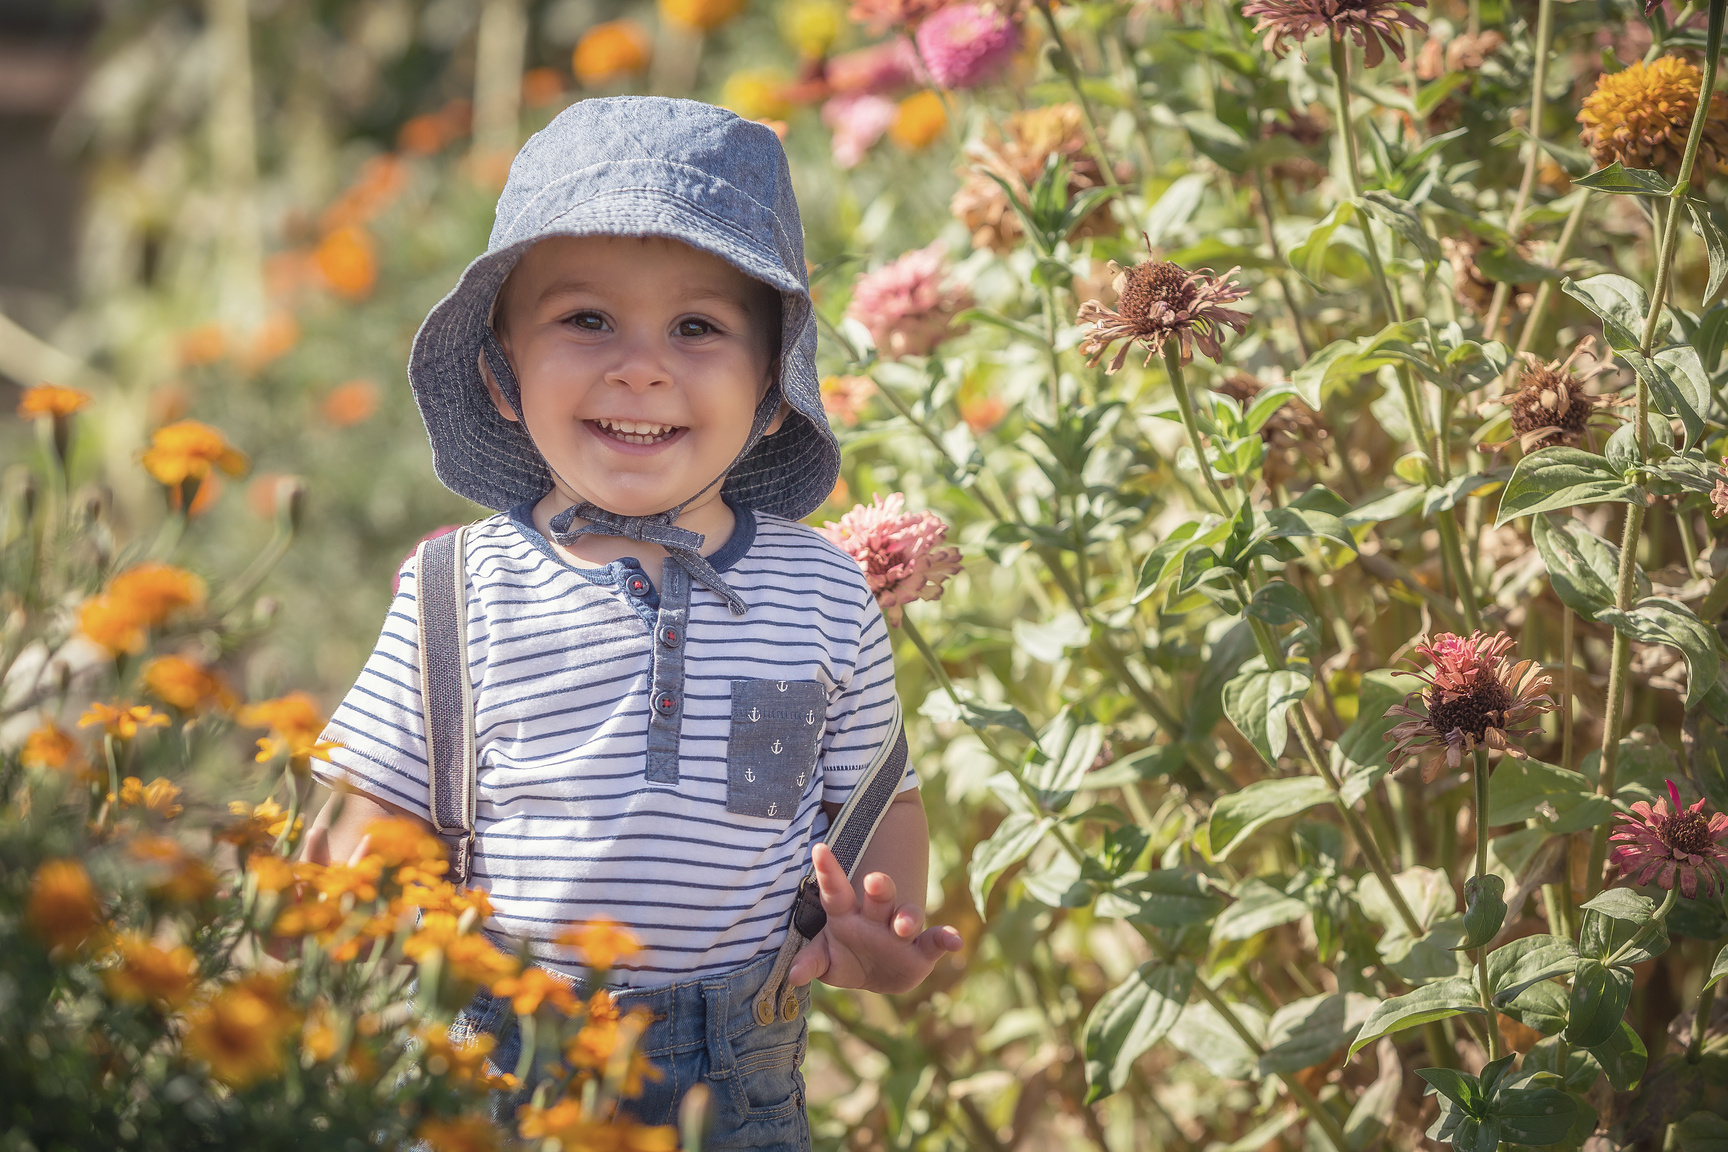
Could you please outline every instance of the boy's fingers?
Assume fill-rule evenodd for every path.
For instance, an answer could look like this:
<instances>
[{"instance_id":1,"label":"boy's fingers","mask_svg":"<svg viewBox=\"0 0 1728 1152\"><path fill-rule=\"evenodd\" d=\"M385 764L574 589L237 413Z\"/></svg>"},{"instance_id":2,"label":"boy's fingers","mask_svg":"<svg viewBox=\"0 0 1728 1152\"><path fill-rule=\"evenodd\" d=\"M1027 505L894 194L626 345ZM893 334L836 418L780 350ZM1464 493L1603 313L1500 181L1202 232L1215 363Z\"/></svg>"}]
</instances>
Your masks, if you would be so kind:
<instances>
[{"instance_id":1,"label":"boy's fingers","mask_svg":"<svg viewBox=\"0 0 1728 1152\"><path fill-rule=\"evenodd\" d=\"M903 940L911 940L920 933L925 923L925 914L923 909L915 904L908 903L902 905L895 913L891 921L893 932Z\"/></svg>"},{"instance_id":2,"label":"boy's fingers","mask_svg":"<svg viewBox=\"0 0 1728 1152\"><path fill-rule=\"evenodd\" d=\"M893 879L884 872L872 872L865 877L863 882L864 900L861 915L874 922L886 925L894 909L897 893Z\"/></svg>"},{"instance_id":3,"label":"boy's fingers","mask_svg":"<svg viewBox=\"0 0 1728 1152\"><path fill-rule=\"evenodd\" d=\"M812 849L811 858L824 911L831 916L847 915L853 911L856 905L856 895L844 871L826 843L818 843Z\"/></svg>"},{"instance_id":4,"label":"boy's fingers","mask_svg":"<svg viewBox=\"0 0 1728 1152\"><path fill-rule=\"evenodd\" d=\"M826 933L819 933L817 937L799 951L789 971L788 980L792 986L802 986L825 974L830 966L830 960Z\"/></svg>"},{"instance_id":5,"label":"boy's fingers","mask_svg":"<svg viewBox=\"0 0 1728 1152\"><path fill-rule=\"evenodd\" d=\"M964 944L963 937L951 926L943 925L926 930L915 942L917 948L924 957L932 962L940 958L943 954L962 951Z\"/></svg>"}]
</instances>

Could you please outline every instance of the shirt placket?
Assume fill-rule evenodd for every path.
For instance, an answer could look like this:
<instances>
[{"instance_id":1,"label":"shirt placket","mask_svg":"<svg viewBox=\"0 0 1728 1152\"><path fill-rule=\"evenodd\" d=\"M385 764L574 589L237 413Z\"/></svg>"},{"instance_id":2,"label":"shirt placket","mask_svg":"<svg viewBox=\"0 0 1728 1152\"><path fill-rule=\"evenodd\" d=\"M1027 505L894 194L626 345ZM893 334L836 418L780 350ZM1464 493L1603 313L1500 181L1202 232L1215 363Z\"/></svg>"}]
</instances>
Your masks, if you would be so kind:
<instances>
[{"instance_id":1,"label":"shirt placket","mask_svg":"<svg viewBox=\"0 0 1728 1152\"><path fill-rule=\"evenodd\" d=\"M668 558L663 565L659 608L654 628L650 722L647 743L646 780L652 784L676 785L679 781L679 756L685 689L684 657L689 611L690 585L688 575L675 560Z\"/></svg>"}]
</instances>

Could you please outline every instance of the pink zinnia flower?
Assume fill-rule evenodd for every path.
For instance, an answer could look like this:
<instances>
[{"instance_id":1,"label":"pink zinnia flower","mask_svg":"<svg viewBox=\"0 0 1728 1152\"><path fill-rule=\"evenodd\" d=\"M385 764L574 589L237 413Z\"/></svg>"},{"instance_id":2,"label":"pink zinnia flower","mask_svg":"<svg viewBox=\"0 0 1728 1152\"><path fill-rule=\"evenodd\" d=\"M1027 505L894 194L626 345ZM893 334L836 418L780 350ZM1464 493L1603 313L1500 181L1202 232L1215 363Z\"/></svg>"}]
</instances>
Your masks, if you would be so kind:
<instances>
[{"instance_id":1,"label":"pink zinnia flower","mask_svg":"<svg viewBox=\"0 0 1728 1152\"><path fill-rule=\"evenodd\" d=\"M1689 808L1683 808L1675 783L1666 781L1672 809L1660 798L1653 807L1643 800L1631 804L1633 814L1615 813L1621 823L1610 838L1616 845L1611 860L1630 883L1641 885L1654 882L1665 890L1672 890L1678 880L1682 896L1693 899L1701 886L1706 897L1715 894L1719 870L1728 867L1728 850L1720 842L1728 836L1728 815L1717 813L1707 817L1702 810L1707 802L1702 798Z\"/></svg>"},{"instance_id":2,"label":"pink zinnia flower","mask_svg":"<svg viewBox=\"0 0 1728 1152\"><path fill-rule=\"evenodd\" d=\"M1403 61L1402 26L1425 32L1427 25L1404 7L1405 0L1251 0L1242 7L1242 16L1258 20L1253 32L1267 32L1262 47L1282 57L1292 43L1324 30L1339 41L1348 36L1363 48L1366 67L1375 67L1383 61L1385 46ZM1425 0L1407 0L1416 7L1425 7Z\"/></svg>"},{"instance_id":3,"label":"pink zinnia flower","mask_svg":"<svg viewBox=\"0 0 1728 1152\"><path fill-rule=\"evenodd\" d=\"M901 605L918 600L939 600L945 580L961 570L961 557L958 548L941 548L948 526L932 512L905 513L903 493L891 493L885 500L878 494L870 505L857 505L837 522L828 522L817 532L853 557L864 573L869 587L889 622L897 627L902 621Z\"/></svg>"},{"instance_id":4,"label":"pink zinnia flower","mask_svg":"<svg viewBox=\"0 0 1728 1152\"><path fill-rule=\"evenodd\" d=\"M872 146L879 141L893 123L897 112L897 104L886 97L864 93L854 93L836 96L825 103L821 111L821 120L833 131L832 151L835 164L848 169L857 165Z\"/></svg>"},{"instance_id":5,"label":"pink zinnia flower","mask_svg":"<svg viewBox=\"0 0 1728 1152\"><path fill-rule=\"evenodd\" d=\"M1552 683L1533 659L1512 664L1505 655L1514 643L1504 631L1492 637L1478 630L1469 639L1448 633L1418 639L1414 650L1429 659L1433 668L1415 673L1429 685L1413 693L1387 713L1411 717L1388 732L1385 739L1396 741L1391 754L1394 764L1417 751L1445 752L1425 758L1422 774L1425 783L1438 777L1442 761L1452 770L1459 769L1463 755L1481 745L1523 759L1526 753L1509 742L1509 737L1528 734L1536 729L1515 727L1535 715L1559 707L1547 693Z\"/></svg>"},{"instance_id":6,"label":"pink zinnia flower","mask_svg":"<svg viewBox=\"0 0 1728 1152\"><path fill-rule=\"evenodd\" d=\"M1020 46L1019 30L1001 10L988 3L958 3L936 12L919 25L915 34L917 48L934 82L945 89L970 89L988 79L1006 65Z\"/></svg>"},{"instance_id":7,"label":"pink zinnia flower","mask_svg":"<svg viewBox=\"0 0 1728 1152\"><path fill-rule=\"evenodd\" d=\"M890 40L834 56L826 62L824 77L833 94L853 93L886 94L921 83L922 70L912 43L902 35Z\"/></svg>"},{"instance_id":8,"label":"pink zinnia flower","mask_svg":"<svg viewBox=\"0 0 1728 1152\"><path fill-rule=\"evenodd\" d=\"M944 247L938 241L925 248L910 251L876 271L859 276L846 315L862 323L870 332L883 358L927 354L955 332L952 322L954 316L972 305L972 298L964 288L945 286L946 267Z\"/></svg>"}]
</instances>

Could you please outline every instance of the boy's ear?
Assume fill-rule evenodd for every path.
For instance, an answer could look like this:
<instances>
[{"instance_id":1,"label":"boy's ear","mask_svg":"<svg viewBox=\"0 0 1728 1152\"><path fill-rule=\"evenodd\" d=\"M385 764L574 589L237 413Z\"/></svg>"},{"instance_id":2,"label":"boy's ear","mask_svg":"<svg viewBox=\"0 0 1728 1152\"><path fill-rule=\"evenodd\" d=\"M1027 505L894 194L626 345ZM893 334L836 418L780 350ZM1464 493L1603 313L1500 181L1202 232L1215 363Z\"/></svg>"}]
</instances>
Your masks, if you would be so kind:
<instances>
[{"instance_id":1,"label":"boy's ear","mask_svg":"<svg viewBox=\"0 0 1728 1152\"><path fill-rule=\"evenodd\" d=\"M502 395L501 389L491 371L483 348L477 352L477 366L490 398L500 415L508 421L517 422L518 418Z\"/></svg>"}]
</instances>

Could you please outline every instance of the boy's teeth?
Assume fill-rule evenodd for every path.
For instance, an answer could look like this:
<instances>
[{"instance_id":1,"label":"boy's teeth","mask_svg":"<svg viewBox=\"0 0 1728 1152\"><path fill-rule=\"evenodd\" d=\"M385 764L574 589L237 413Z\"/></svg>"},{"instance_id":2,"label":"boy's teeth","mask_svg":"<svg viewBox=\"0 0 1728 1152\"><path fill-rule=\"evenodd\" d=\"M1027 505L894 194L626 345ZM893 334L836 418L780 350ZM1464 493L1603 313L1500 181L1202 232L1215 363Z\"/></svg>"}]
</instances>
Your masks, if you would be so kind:
<instances>
[{"instance_id":1,"label":"boy's teeth","mask_svg":"<svg viewBox=\"0 0 1728 1152\"><path fill-rule=\"evenodd\" d=\"M601 419L594 421L598 426L614 437L628 442L642 444L653 443L666 437L678 430L675 426L647 422Z\"/></svg>"}]
</instances>

